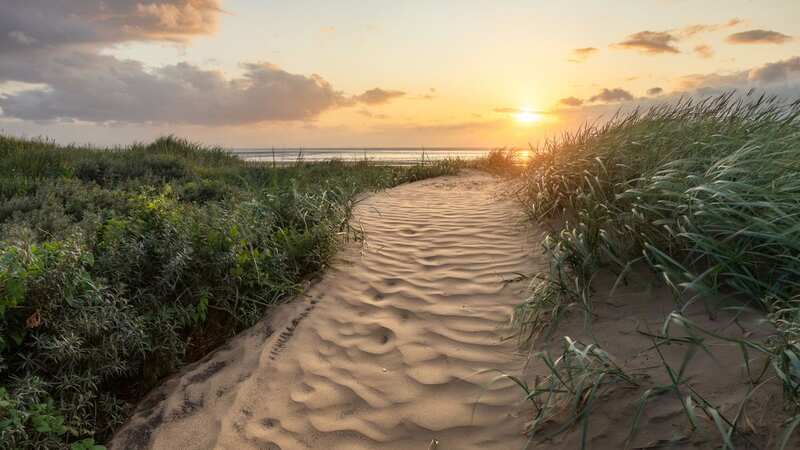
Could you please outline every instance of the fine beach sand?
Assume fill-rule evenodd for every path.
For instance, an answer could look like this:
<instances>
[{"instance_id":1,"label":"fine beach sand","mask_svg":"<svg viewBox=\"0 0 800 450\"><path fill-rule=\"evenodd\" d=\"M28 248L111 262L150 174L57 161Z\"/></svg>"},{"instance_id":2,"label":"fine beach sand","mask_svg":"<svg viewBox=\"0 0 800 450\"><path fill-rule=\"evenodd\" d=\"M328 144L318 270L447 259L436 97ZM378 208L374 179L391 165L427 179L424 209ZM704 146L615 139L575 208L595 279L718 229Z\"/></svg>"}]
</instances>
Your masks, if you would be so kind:
<instances>
[{"instance_id":1,"label":"fine beach sand","mask_svg":"<svg viewBox=\"0 0 800 450\"><path fill-rule=\"evenodd\" d=\"M519 354L516 339L508 339L511 308L525 298L528 284L519 278L548 268L539 232L526 227L518 206L501 193L508 188L499 179L476 171L432 179L401 186L367 197L355 210L352 224L366 233L364 242L350 242L339 253L331 268L299 298L277 309L268 318L154 390L110 443L112 449L231 449L418 450L523 449L529 441L523 432L533 413L521 390L507 379L498 379L498 371L523 376L531 383L549 374L540 360ZM653 341L638 331L657 333L674 305L669 289L645 272L629 277L631 282L611 292L614 277L598 277L591 329L586 328L583 313L569 311L550 341L538 340L532 348L558 356L563 336L600 344L640 386L614 386L597 401L589 423L587 442L592 449L624 449L643 391L668 382L667 374L652 346ZM714 358L699 350L685 372L692 387L727 417L733 417L748 391L740 348L731 342L706 337L705 344L714 348ZM717 448L721 438L698 408L698 430L691 433L678 396L669 392L652 397L643 411L637 436L627 448ZM737 448L773 448L781 420L781 395L777 383L765 383L750 398L739 424L748 431L747 443L735 437ZM698 325L730 337L758 338L769 333L757 314L720 311L711 316L700 301L686 313ZM556 413L527 448L566 450L580 448L579 426L546 441L540 437L560 428L566 418ZM665 359L677 370L688 349L680 344L662 347ZM758 372L760 360L754 358L753 371Z\"/></svg>"},{"instance_id":2,"label":"fine beach sand","mask_svg":"<svg viewBox=\"0 0 800 450\"><path fill-rule=\"evenodd\" d=\"M665 321L676 308L670 289L648 271L641 270L628 277L629 284L614 288L616 276L601 274L596 281L591 324L587 329L584 313L575 310L568 312L549 341L540 338L532 347L537 351L547 351L555 358L561 355L566 336L585 344L596 344L611 355L615 363L639 385L612 383L596 401L589 417L586 439L587 448L597 450L632 449L722 449L722 439L716 426L696 400L690 403L697 420L697 429L692 430L683 406L675 392L669 390L657 392L656 387L670 385L670 378L654 346L654 339L647 335L662 335ZM679 372L688 353L692 356L686 366L679 398L686 399L692 389L724 417L734 420L748 393L749 384L741 348L734 342L695 331L691 334L674 322L669 327L669 337L699 339L709 352L686 343L661 344L660 349L664 359L675 373ZM732 440L735 449L776 449L784 418L780 385L774 378L762 377L758 386L747 400L737 423L747 436L733 435ZM706 305L700 300L687 308L683 315L699 327L730 339L746 337L754 341L764 341L772 332L759 313L750 312L739 305ZM528 449L569 450L581 448L582 435L578 425L550 439L541 439L560 429L568 420L563 410L545 423ZM529 382L550 374L540 358L532 358L525 370L523 378ZM751 349L749 355L752 379L758 379L766 359ZM638 419L637 414L643 394L652 388L654 393L645 404ZM800 442L794 437L787 448L800 448ZM638 420L637 432L631 436L632 425Z\"/></svg>"},{"instance_id":3,"label":"fine beach sand","mask_svg":"<svg viewBox=\"0 0 800 450\"><path fill-rule=\"evenodd\" d=\"M519 449L527 442L523 432L529 413L518 388L487 368L520 374L526 358L516 354L516 341L502 339L510 334L508 327L511 310L523 297L527 283L511 281L535 270L538 243L525 228L517 206L512 201L498 199L499 180L473 171L457 177L443 177L405 185L368 197L355 208L353 224L364 229L365 242L351 242L340 252L330 270L302 296L151 393L128 424L117 434L110 447L117 449L347 449Z\"/></svg>"}]
</instances>

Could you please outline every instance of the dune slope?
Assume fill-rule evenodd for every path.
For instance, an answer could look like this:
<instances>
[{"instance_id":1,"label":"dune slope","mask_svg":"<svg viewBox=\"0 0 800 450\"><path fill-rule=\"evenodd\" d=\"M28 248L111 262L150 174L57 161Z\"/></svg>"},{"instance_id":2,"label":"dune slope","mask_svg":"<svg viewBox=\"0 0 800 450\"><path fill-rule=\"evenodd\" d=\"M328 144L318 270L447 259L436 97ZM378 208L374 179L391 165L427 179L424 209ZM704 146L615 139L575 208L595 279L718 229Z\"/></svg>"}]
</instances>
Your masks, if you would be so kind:
<instances>
[{"instance_id":1,"label":"dune slope","mask_svg":"<svg viewBox=\"0 0 800 450\"><path fill-rule=\"evenodd\" d=\"M501 183L489 175L472 172L458 176L437 178L401 186L369 197L357 206L352 223L365 231L366 241L349 243L339 254L331 269L301 296L202 361L167 381L140 405L136 414L112 441L112 449L395 449L519 449L527 442L523 434L527 414L520 400L521 391L507 380L495 381L497 374L486 369L520 373L526 358L516 354L516 340L506 340L511 309L523 297L526 283L514 280L535 270L538 243L523 226L515 204L496 195Z\"/></svg>"}]
</instances>

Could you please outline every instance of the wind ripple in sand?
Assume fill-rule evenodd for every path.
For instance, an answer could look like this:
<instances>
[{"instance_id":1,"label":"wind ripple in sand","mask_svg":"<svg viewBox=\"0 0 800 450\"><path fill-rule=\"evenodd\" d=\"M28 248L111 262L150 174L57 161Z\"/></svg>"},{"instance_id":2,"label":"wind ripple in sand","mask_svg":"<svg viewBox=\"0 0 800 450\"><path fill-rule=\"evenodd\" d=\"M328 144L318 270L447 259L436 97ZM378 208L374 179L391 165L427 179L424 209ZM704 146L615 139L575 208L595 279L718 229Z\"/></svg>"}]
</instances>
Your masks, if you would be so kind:
<instances>
[{"instance_id":1,"label":"wind ripple in sand","mask_svg":"<svg viewBox=\"0 0 800 450\"><path fill-rule=\"evenodd\" d=\"M514 354L514 341L503 341L512 305L519 302L524 286L507 281L534 270L532 245L511 202L497 197L498 181L486 174L472 173L459 176L438 178L402 186L369 197L356 208L353 221L366 231L366 244L350 244L338 256L331 270L301 298L292 303L151 394L125 428L115 438L112 448L195 449L404 449L425 450L434 438L442 449L521 449L525 418L518 388L484 368L519 374L525 359Z\"/></svg>"}]
</instances>

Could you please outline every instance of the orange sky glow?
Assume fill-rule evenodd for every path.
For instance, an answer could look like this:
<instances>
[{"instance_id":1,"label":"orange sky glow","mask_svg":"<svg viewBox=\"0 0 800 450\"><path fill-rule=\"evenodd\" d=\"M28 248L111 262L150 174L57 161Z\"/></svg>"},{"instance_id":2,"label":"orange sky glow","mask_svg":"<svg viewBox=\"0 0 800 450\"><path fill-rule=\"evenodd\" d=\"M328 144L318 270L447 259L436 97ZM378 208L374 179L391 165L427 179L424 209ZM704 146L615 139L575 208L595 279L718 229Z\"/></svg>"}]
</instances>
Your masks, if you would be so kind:
<instances>
[{"instance_id":1,"label":"orange sky glow","mask_svg":"<svg viewBox=\"0 0 800 450\"><path fill-rule=\"evenodd\" d=\"M204 143L234 147L338 147L409 146L528 147L591 120L612 116L615 111L691 96L754 88L789 98L800 98L800 2L793 0L750 1L746 0L640 0L555 2L511 0L376 1L152 0L73 0L53 9L46 0L7 0L0 9L0 131L16 135L49 137L64 143L126 144L171 133Z\"/></svg>"}]
</instances>

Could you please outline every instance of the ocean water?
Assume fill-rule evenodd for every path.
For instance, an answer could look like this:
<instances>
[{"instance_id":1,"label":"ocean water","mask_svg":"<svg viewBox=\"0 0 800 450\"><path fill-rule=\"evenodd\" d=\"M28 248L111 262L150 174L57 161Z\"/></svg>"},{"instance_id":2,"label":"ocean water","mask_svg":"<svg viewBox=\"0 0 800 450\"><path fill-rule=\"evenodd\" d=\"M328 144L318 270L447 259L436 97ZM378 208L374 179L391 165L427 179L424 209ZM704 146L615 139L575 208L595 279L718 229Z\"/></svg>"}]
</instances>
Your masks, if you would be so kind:
<instances>
[{"instance_id":1,"label":"ocean water","mask_svg":"<svg viewBox=\"0 0 800 450\"><path fill-rule=\"evenodd\" d=\"M295 162L299 159L312 162L336 159L346 161L357 161L366 159L375 162L397 165L408 165L418 163L424 160L429 161L441 160L449 158L472 159L483 157L488 153L489 149L472 148L434 148L430 149L412 148L316 148L296 149L246 148L229 150L244 160L283 163Z\"/></svg>"}]
</instances>

